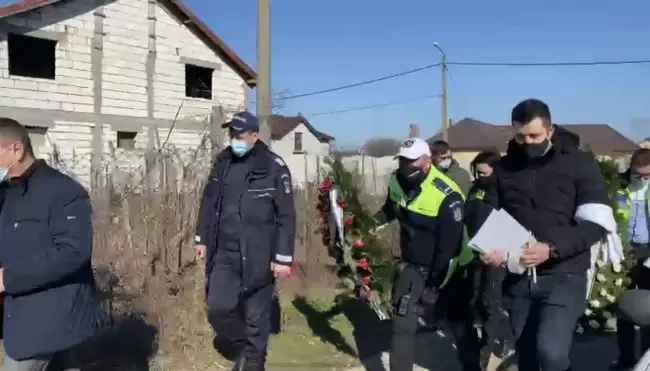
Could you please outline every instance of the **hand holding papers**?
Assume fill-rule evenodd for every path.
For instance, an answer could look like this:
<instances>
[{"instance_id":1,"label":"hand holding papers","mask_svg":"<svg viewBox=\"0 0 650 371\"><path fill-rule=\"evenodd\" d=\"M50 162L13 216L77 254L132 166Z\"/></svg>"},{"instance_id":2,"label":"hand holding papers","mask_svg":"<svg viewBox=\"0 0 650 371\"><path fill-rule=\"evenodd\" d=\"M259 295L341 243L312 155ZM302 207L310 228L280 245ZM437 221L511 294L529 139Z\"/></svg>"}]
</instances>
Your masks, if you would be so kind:
<instances>
[{"instance_id":1,"label":"hand holding papers","mask_svg":"<svg viewBox=\"0 0 650 371\"><path fill-rule=\"evenodd\" d=\"M491 212L486 220L473 238L470 240L468 245L473 249L483 254L495 250L501 250L507 253L513 253L520 254L522 249L529 241L532 236L532 234L503 209L498 209Z\"/></svg>"},{"instance_id":2,"label":"hand holding papers","mask_svg":"<svg viewBox=\"0 0 650 371\"><path fill-rule=\"evenodd\" d=\"M506 255L506 262L509 270L514 273L520 274L525 272L525 268L520 261L524 248L528 246L534 246L536 241L531 232L525 228L503 209L493 210L474 237L469 241L468 246L482 254L485 254L496 251L503 251ZM536 281L536 274L534 266L531 271L534 281Z\"/></svg>"}]
</instances>

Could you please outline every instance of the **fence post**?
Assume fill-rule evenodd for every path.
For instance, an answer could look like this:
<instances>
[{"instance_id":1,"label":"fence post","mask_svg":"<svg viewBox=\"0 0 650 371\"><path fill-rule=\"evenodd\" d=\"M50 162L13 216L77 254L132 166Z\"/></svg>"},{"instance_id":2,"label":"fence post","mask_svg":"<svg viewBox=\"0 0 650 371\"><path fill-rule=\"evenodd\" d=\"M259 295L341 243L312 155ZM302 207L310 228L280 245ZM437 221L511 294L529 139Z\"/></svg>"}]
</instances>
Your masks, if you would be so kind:
<instances>
[{"instance_id":1,"label":"fence post","mask_svg":"<svg viewBox=\"0 0 650 371\"><path fill-rule=\"evenodd\" d=\"M211 145L211 158L213 158L221 148L223 144L221 141L223 130L222 125L225 121L225 112L221 106L216 105L212 107L209 126L209 134Z\"/></svg>"},{"instance_id":2,"label":"fence post","mask_svg":"<svg viewBox=\"0 0 650 371\"><path fill-rule=\"evenodd\" d=\"M96 121L92 131L92 139L91 146L92 144L91 161L91 189L97 191L102 185L102 180L101 176L103 140L102 135L102 124Z\"/></svg>"},{"instance_id":3,"label":"fence post","mask_svg":"<svg viewBox=\"0 0 650 371\"><path fill-rule=\"evenodd\" d=\"M361 188L364 192L368 191L366 189L366 185L365 166L365 152L363 148L360 150L361 158L361 168L360 172L361 178Z\"/></svg>"}]
</instances>

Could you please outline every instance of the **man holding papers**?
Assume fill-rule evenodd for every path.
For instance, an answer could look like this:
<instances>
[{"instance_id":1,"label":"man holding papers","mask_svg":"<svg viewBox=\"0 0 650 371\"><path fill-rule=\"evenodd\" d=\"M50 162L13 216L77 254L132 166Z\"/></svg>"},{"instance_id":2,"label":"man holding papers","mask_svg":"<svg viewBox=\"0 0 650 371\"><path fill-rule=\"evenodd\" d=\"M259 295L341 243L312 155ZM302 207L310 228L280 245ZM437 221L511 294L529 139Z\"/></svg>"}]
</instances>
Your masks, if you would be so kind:
<instances>
[{"instance_id":1,"label":"man holding papers","mask_svg":"<svg viewBox=\"0 0 650 371\"><path fill-rule=\"evenodd\" d=\"M463 222L463 197L460 188L431 164L431 152L427 143L421 139L409 138L403 142L398 154L399 168L391 177L387 199L383 207L374 217L381 226L397 218L400 224L401 261L398 265L391 298L394 310L390 365L391 371L413 370L415 337L422 308L435 306L437 316L445 316L456 342L463 371L479 371L478 335L473 326L470 303L473 292L472 282L463 273L472 259L472 251L463 248L464 227Z\"/></svg>"},{"instance_id":2,"label":"man holding papers","mask_svg":"<svg viewBox=\"0 0 650 371\"><path fill-rule=\"evenodd\" d=\"M577 321L585 309L586 299L586 272L590 267L590 247L607 236L608 230L596 221L612 216L605 183L595 159L589 154L579 149L579 137L563 128L552 124L549 107L543 102L535 99L528 99L515 106L512 112L514 139L509 142L507 153L495 168L495 184L485 198L485 202L513 217L532 236L524 249L513 253L511 247L502 247L511 254L496 250L487 251L483 256L484 262L494 265L507 264L510 272L504 280L503 299L515 335L520 371L565 371L570 369L569 353ZM513 265L520 265L522 270L512 269ZM504 243L513 239L504 237Z\"/></svg>"}]
</instances>

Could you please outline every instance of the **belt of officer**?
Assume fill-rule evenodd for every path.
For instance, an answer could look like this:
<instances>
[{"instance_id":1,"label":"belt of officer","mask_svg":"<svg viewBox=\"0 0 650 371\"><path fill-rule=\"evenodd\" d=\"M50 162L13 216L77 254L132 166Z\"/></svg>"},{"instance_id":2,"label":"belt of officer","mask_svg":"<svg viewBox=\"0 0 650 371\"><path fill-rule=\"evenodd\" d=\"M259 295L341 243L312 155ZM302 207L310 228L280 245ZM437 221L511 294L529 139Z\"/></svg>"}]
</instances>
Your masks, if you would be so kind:
<instances>
[{"instance_id":1,"label":"belt of officer","mask_svg":"<svg viewBox=\"0 0 650 371\"><path fill-rule=\"evenodd\" d=\"M650 249L650 243L639 243L631 242L630 245L632 248L637 249Z\"/></svg>"}]
</instances>

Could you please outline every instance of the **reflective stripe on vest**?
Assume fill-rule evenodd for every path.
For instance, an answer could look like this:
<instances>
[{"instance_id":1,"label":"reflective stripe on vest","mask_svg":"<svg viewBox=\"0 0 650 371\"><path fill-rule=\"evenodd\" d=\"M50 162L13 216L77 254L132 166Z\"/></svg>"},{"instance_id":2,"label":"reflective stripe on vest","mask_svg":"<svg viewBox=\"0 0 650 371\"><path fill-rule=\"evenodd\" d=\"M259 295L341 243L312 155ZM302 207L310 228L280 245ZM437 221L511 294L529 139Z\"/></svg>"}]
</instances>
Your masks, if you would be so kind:
<instances>
[{"instance_id":1,"label":"reflective stripe on vest","mask_svg":"<svg viewBox=\"0 0 650 371\"><path fill-rule=\"evenodd\" d=\"M627 188L625 189L618 189L616 193L616 204L617 202L616 216L621 219L625 221L626 225L629 221L630 214L630 210L632 203L630 197L630 192ZM650 189L648 193L647 210L647 214L650 218Z\"/></svg>"},{"instance_id":2,"label":"reflective stripe on vest","mask_svg":"<svg viewBox=\"0 0 650 371\"><path fill-rule=\"evenodd\" d=\"M470 195L470 199L481 200L483 200L486 194L485 190L481 189L478 189L477 191Z\"/></svg>"},{"instance_id":3,"label":"reflective stripe on vest","mask_svg":"<svg viewBox=\"0 0 650 371\"><path fill-rule=\"evenodd\" d=\"M440 207L447 195L443 186L447 186L449 190L457 193L464 199L462 191L458 185L445 175L434 167L431 167L428 176L421 185L421 191L419 195L408 204L406 195L399 183L395 174L392 175L389 185L389 196L392 202L400 207L415 213L430 217L437 217ZM462 267L467 265L473 260L474 256L472 249L467 246L467 235L464 231L462 250L457 256L451 259L446 277L441 286L441 288L445 286L455 271L457 267Z\"/></svg>"}]
</instances>

